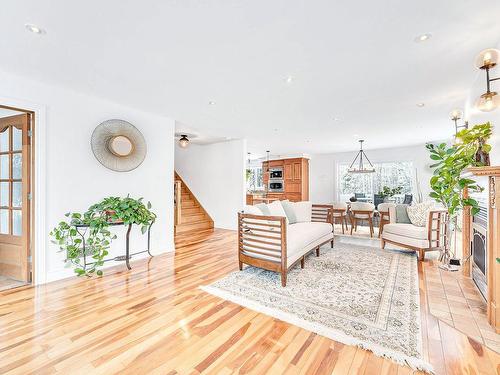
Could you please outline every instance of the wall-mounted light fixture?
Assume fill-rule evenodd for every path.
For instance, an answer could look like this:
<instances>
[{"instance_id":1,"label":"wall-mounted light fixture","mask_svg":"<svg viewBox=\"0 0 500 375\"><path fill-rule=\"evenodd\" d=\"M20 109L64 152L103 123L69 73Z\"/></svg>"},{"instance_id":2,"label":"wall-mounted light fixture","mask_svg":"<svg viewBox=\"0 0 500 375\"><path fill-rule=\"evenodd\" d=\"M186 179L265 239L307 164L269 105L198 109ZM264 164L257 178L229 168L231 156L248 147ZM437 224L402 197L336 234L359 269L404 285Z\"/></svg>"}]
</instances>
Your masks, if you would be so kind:
<instances>
[{"instance_id":1,"label":"wall-mounted light fixture","mask_svg":"<svg viewBox=\"0 0 500 375\"><path fill-rule=\"evenodd\" d=\"M490 69L494 68L498 63L500 56L500 51L496 49L487 49L482 51L481 51L477 58L475 63L476 67L486 72L487 91L478 98L475 104L476 108L484 112L488 112L494 110L500 106L500 95L496 92L491 90L490 86L492 81L500 80L500 77L494 78L490 78Z\"/></svg>"},{"instance_id":2,"label":"wall-mounted light fixture","mask_svg":"<svg viewBox=\"0 0 500 375\"><path fill-rule=\"evenodd\" d=\"M189 144L189 138L188 140L187 135L182 134L179 140L179 146L183 148L187 148Z\"/></svg>"},{"instance_id":3,"label":"wall-mounted light fixture","mask_svg":"<svg viewBox=\"0 0 500 375\"><path fill-rule=\"evenodd\" d=\"M463 113L460 109L454 109L454 110L450 112L450 118L453 122L454 120L455 128L455 137L457 134L459 129L464 128L464 129L468 129L468 121L465 121L463 125L458 125L458 120L462 119Z\"/></svg>"}]
</instances>

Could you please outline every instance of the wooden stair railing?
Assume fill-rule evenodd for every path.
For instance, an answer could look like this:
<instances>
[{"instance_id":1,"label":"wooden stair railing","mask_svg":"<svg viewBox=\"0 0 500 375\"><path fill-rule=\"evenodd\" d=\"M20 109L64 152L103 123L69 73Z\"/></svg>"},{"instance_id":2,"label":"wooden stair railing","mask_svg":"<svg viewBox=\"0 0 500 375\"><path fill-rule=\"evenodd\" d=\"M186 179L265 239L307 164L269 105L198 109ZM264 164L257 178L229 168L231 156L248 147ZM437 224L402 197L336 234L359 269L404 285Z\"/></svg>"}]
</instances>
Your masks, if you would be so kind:
<instances>
[{"instance_id":1,"label":"wooden stair railing","mask_svg":"<svg viewBox=\"0 0 500 375\"><path fill-rule=\"evenodd\" d=\"M180 180L175 180L174 185L174 197L175 217L174 215L175 221L175 226L176 226L181 223L182 217L182 184Z\"/></svg>"}]
</instances>

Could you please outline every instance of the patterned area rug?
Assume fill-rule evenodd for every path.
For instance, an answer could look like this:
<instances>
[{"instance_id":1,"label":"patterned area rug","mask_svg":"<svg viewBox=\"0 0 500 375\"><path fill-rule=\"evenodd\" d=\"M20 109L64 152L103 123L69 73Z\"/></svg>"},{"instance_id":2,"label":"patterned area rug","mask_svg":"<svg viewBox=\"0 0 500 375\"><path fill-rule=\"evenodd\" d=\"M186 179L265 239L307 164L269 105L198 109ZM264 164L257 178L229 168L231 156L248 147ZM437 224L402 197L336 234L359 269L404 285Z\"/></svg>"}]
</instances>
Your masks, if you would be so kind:
<instances>
[{"instance_id":1,"label":"patterned area rug","mask_svg":"<svg viewBox=\"0 0 500 375\"><path fill-rule=\"evenodd\" d=\"M431 365L422 360L417 260L415 255L396 251L387 251L370 247L341 243L337 243L333 249L326 247L322 249L320 258L310 255L305 264L305 270L295 266L288 275L286 288L282 288L279 274L253 267L247 267L242 271L237 271L210 285L201 287L205 291L225 299L290 323L348 345L355 345L371 351L375 354L423 371L432 372Z\"/></svg>"}]
</instances>

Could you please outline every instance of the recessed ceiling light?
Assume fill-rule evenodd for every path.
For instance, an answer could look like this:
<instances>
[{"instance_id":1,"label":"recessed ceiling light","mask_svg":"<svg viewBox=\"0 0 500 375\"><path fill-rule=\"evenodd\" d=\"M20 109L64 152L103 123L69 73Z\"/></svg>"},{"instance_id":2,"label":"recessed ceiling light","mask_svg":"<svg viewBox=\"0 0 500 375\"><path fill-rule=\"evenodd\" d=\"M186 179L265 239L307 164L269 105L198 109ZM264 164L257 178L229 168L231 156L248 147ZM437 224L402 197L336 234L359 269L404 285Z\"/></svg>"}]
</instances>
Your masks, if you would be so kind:
<instances>
[{"instance_id":1,"label":"recessed ceiling light","mask_svg":"<svg viewBox=\"0 0 500 375\"><path fill-rule=\"evenodd\" d=\"M420 107L420 108L425 106L425 103L421 103L423 102L415 104L418 106L416 107Z\"/></svg>"},{"instance_id":2,"label":"recessed ceiling light","mask_svg":"<svg viewBox=\"0 0 500 375\"><path fill-rule=\"evenodd\" d=\"M341 119L339 117L335 117L334 116L333 121L340 121Z\"/></svg>"},{"instance_id":3,"label":"recessed ceiling light","mask_svg":"<svg viewBox=\"0 0 500 375\"><path fill-rule=\"evenodd\" d=\"M214 105L217 103L214 101L209 101L208 104L210 105Z\"/></svg>"},{"instance_id":4,"label":"recessed ceiling light","mask_svg":"<svg viewBox=\"0 0 500 375\"><path fill-rule=\"evenodd\" d=\"M430 33L426 33L418 36L413 40L418 43L424 42L430 39L432 35Z\"/></svg>"},{"instance_id":5,"label":"recessed ceiling light","mask_svg":"<svg viewBox=\"0 0 500 375\"><path fill-rule=\"evenodd\" d=\"M293 77L291 76L287 76L286 81L288 84L292 83L293 79Z\"/></svg>"},{"instance_id":6,"label":"recessed ceiling light","mask_svg":"<svg viewBox=\"0 0 500 375\"><path fill-rule=\"evenodd\" d=\"M25 24L25 28L29 31L36 34L41 35L41 34L45 34L45 30L35 25L31 24Z\"/></svg>"}]
</instances>

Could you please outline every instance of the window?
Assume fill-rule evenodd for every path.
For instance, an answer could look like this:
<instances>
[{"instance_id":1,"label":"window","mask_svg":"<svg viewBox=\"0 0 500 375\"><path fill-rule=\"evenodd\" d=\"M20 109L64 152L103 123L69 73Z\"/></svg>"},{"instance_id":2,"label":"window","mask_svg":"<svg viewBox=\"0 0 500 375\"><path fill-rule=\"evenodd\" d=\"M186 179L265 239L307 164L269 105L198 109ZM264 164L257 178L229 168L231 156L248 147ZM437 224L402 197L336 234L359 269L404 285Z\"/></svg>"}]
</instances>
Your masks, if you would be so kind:
<instances>
[{"instance_id":1,"label":"window","mask_svg":"<svg viewBox=\"0 0 500 375\"><path fill-rule=\"evenodd\" d=\"M364 174L348 173L349 164L338 164L338 171L337 188L339 196L339 200L343 201L357 193L365 194L366 197L372 199L374 194L377 194L385 185L391 188L402 187L401 195L407 194L411 194L413 190L413 166L412 162L384 162L382 163L374 163L375 173Z\"/></svg>"},{"instance_id":2,"label":"window","mask_svg":"<svg viewBox=\"0 0 500 375\"><path fill-rule=\"evenodd\" d=\"M262 167L250 166L247 170L246 174L247 184L247 190L250 191L264 190L263 181L263 172Z\"/></svg>"}]
</instances>

